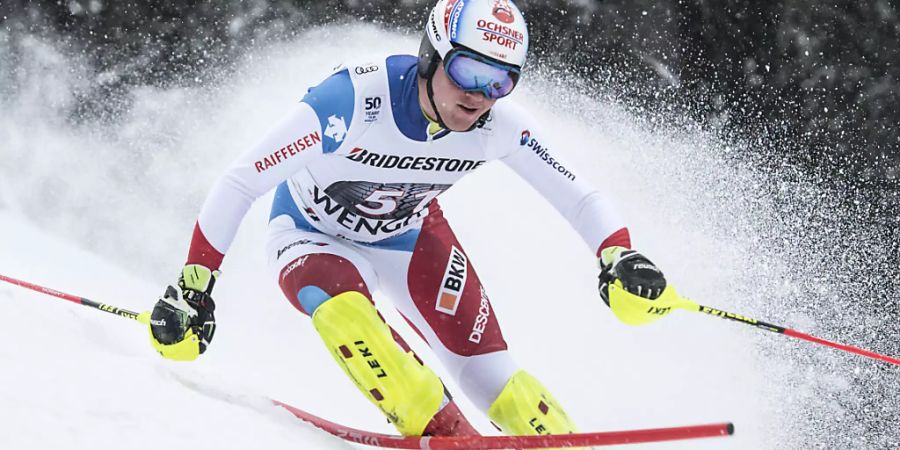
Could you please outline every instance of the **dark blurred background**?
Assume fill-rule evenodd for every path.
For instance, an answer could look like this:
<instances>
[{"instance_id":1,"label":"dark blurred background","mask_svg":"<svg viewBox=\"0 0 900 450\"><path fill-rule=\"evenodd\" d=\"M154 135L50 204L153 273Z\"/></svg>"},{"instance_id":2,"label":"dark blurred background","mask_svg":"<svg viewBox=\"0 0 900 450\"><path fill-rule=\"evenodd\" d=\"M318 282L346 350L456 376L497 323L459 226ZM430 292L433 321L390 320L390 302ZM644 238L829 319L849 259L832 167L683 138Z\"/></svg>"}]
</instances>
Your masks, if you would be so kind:
<instances>
[{"instance_id":1,"label":"dark blurred background","mask_svg":"<svg viewBox=\"0 0 900 450\"><path fill-rule=\"evenodd\" d=\"M766 147L767 155L776 156L777 164L790 163L824 175L823 180L852 185L879 206L882 216L895 216L900 172L900 25L898 0L826 0L745 1L729 0L520 0L519 4L531 26L532 66L568 70L621 92L617 100L640 111L669 111L687 115L727 135ZM128 108L127 88L137 84L172 85L196 83L212 67L227 71L231 63L249 48L292 37L315 25L364 21L418 33L433 0L349 0L322 2L291 0L216 2L73 0L48 1L1 0L0 5L0 30L9 40L25 34L52 35L91 60L98 73L116 74L84 95L72 120L114 119L121 108Z\"/></svg>"}]
</instances>

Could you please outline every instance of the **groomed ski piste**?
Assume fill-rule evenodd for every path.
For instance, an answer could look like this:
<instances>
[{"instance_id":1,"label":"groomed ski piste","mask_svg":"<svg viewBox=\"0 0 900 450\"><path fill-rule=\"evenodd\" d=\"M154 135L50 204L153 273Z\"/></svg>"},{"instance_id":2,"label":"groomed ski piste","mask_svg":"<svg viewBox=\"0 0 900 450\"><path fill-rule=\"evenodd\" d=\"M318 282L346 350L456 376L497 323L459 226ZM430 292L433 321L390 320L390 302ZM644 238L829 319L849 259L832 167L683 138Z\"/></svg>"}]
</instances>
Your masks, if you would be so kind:
<instances>
[{"instance_id":1,"label":"groomed ski piste","mask_svg":"<svg viewBox=\"0 0 900 450\"><path fill-rule=\"evenodd\" d=\"M4 315L11 322L4 330L2 389L4 448L157 448L160 439L207 448L315 448L353 448L273 407L264 396L281 399L336 421L371 430L393 432L336 367L304 320L280 303L277 291L262 287L258 292L222 283L220 297L259 303L260 311L230 312L235 330L216 337L221 349L190 365L165 362L149 349L146 332L139 324L8 285L0 286ZM510 307L510 336L531 334L528 327L545 330L548 342L532 338L522 341L540 355L518 350L517 355L554 386L586 431L642 428L714 422L728 416L747 417L746 413L725 404L688 406L690 394L679 394L685 384L715 395L723 383L674 381L693 376L687 365L664 354L676 347L704 346L702 334L692 333L679 345L655 343L649 335L625 347L642 355L643 363L601 342L611 338L588 330L593 322L551 312L546 315L567 323L550 323L539 314L522 314ZM4 211L0 219L5 234L14 238L1 241L0 273L17 276L137 310L147 307L144 298L153 298L158 286L39 230L22 219ZM641 375L636 383L603 366L628 364ZM702 377L718 376L752 381L753 377L723 368ZM687 448L733 448L734 443L692 442ZM666 376L657 381L649 360L666 365ZM594 309L590 295L581 307L572 307L583 315ZM739 351L730 345L715 345L711 353ZM228 270L257 272L248 261ZM610 320L597 318L595 327L618 326ZM577 343L555 342L553 336L581 340ZM734 401L746 404L753 399L734 396ZM478 423L486 432L492 429L482 418ZM569 327L586 327L582 332L572 333ZM668 406L657 398L676 399ZM599 308L593 314L607 313Z\"/></svg>"},{"instance_id":2,"label":"groomed ski piste","mask_svg":"<svg viewBox=\"0 0 900 450\"><path fill-rule=\"evenodd\" d=\"M258 50L235 73L192 88L140 88L127 115L114 125L100 121L74 124L61 113L85 82L79 62L38 38L26 43L24 68L34 77L3 105L0 194L0 270L2 274L137 311L147 310L180 268L203 196L221 170L311 85L342 59L366 53L415 51L417 39L369 26L332 26L302 34L293 41ZM307 319L288 304L266 270L262 247L270 196L253 205L226 260L216 290L218 331L208 352L194 363L167 362L151 351L146 330L134 323L0 282L0 448L17 449L300 448L357 448L299 421L267 400L275 398L344 425L385 433L395 431L336 366ZM654 324L634 328L619 323L597 295L595 258L552 207L500 163L490 164L463 180L440 200L485 285L512 352L521 365L543 381L585 432L665 427L730 421L735 424L735 436L674 443L632 445L623 448L674 449L828 448L829 437L804 431L812 397L851 389L839 372L823 378L783 360L773 348L797 349L808 345L682 310ZM705 304L750 315L813 330L816 318L799 315L773 316L776 287L759 285L761 271L770 276L788 272L775 257L754 258L757 229L766 229L766 199L750 198L748 186L766 181L726 161L722 143L701 132L660 132L613 105L584 96L577 87L552 84L537 74L513 95L556 133L552 151L564 154L576 173L608 191L629 222L635 246L650 255L683 294ZM380 309L447 384L473 423L486 434L498 433L469 402L384 298L375 293ZM823 348L803 348L821 360L847 359L840 371L872 365Z\"/></svg>"},{"instance_id":3,"label":"groomed ski piste","mask_svg":"<svg viewBox=\"0 0 900 450\"><path fill-rule=\"evenodd\" d=\"M0 358L4 368L0 377L4 432L1 439L4 448L157 448L160 439L207 448L298 448L351 448L271 405L265 397L277 398L333 420L371 430L393 432L373 407L365 401L334 364L303 316L296 315L271 287L249 288L253 276L266 277L257 268L263 261L248 260L230 266L236 282L220 284L220 297L255 303L255 311L235 303L236 312L222 312L234 330L217 335L216 348L196 363L180 364L165 362L149 349L146 332L138 324L8 285L0 286L4 315L8 319ZM676 344L658 332L635 334L626 329L621 339L631 343L603 344L617 337L600 332L601 328L621 328L588 295L564 312L522 313L514 302L497 312L509 311L507 338L532 350L515 354L551 384L586 431L646 428L715 422L728 418L746 426L758 420L740 405L754 404L751 392L730 389L724 379L754 383L755 374L726 364L697 373L679 357L679 349L703 347L710 355L741 352L733 343L708 345L709 334L679 331ZM136 310L145 308L159 286L39 230L21 218L5 211L0 217L5 236L0 247L0 271ZM682 448L734 448L734 442L694 442ZM493 429L477 412L470 414L485 431ZM665 376L653 373L656 363L665 366ZM555 288L533 288L550 296ZM696 395L709 396L706 403L697 402ZM524 297L529 289L511 289ZM538 302L530 299L516 301L521 305ZM746 435L725 440L748 440ZM539 339L534 329L547 334Z\"/></svg>"}]
</instances>

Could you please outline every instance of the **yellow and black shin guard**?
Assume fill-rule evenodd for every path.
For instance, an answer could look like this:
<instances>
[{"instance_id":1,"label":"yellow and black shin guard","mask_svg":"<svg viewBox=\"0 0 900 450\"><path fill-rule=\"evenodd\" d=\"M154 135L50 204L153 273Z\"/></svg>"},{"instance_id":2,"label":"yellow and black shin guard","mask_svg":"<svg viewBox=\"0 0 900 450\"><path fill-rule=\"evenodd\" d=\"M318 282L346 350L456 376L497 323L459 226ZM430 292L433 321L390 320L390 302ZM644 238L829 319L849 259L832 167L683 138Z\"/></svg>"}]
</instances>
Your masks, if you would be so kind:
<instances>
[{"instance_id":1,"label":"yellow and black shin guard","mask_svg":"<svg viewBox=\"0 0 900 450\"><path fill-rule=\"evenodd\" d=\"M508 435L527 435L568 434L577 432L574 423L561 407L558 402L538 380L523 370L519 370L510 379L500 394L488 410L488 415L492 422Z\"/></svg>"},{"instance_id":2,"label":"yellow and black shin guard","mask_svg":"<svg viewBox=\"0 0 900 450\"><path fill-rule=\"evenodd\" d=\"M343 293L329 299L316 308L312 316L313 324L335 359L360 390L381 410L401 434L408 436L421 435L432 418L439 410L444 399L444 387L437 375L417 360L411 352L407 353L394 341L390 330L368 298L358 292L352 291Z\"/></svg>"}]
</instances>

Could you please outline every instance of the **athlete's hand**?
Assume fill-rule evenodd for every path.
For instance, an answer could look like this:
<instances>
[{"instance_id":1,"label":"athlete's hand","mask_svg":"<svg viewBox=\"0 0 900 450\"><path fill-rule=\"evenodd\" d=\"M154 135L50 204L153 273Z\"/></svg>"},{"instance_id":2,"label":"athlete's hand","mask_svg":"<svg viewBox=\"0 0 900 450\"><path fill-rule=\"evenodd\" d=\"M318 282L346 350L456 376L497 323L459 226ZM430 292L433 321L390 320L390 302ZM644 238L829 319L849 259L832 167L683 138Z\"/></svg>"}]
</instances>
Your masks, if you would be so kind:
<instances>
[{"instance_id":1,"label":"athlete's hand","mask_svg":"<svg viewBox=\"0 0 900 450\"><path fill-rule=\"evenodd\" d=\"M653 300L659 297L666 287L666 280L660 269L641 253L622 247L615 246L604 249L601 254L600 264L602 269L599 278L599 291L601 297L609 307L609 285L618 279L625 290L635 295L648 299Z\"/></svg>"},{"instance_id":2,"label":"athlete's hand","mask_svg":"<svg viewBox=\"0 0 900 450\"><path fill-rule=\"evenodd\" d=\"M600 263L602 268L599 278L599 289L601 297L618 319L627 325L639 325L651 323L670 314L673 310L687 307L691 302L679 296L673 287L668 285L660 269L639 252L621 247L613 247L602 250Z\"/></svg>"},{"instance_id":3,"label":"athlete's hand","mask_svg":"<svg viewBox=\"0 0 900 450\"><path fill-rule=\"evenodd\" d=\"M195 359L206 350L213 337L215 330L215 320L214 316L215 304L210 295L218 273L200 265L192 264L184 267L176 286L168 286L164 294L158 300L151 314L150 323L151 345L165 358L180 361L190 361Z\"/></svg>"}]
</instances>

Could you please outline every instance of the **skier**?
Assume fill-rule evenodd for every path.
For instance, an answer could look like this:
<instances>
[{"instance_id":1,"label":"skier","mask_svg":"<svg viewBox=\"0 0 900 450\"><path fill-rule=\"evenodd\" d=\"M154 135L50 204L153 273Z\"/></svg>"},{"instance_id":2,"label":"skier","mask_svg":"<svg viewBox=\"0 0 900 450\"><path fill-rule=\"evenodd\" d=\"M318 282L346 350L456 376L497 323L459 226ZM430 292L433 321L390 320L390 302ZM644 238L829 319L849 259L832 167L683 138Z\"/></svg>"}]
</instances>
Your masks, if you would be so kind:
<instances>
[{"instance_id":1,"label":"skier","mask_svg":"<svg viewBox=\"0 0 900 450\"><path fill-rule=\"evenodd\" d=\"M403 435L477 435L435 373L421 362L398 333L385 323L372 302L372 291L380 288L414 329L429 345L471 401L507 435L560 434L575 432L577 427L547 389L511 358L494 310L470 259L445 218L436 198L463 176L496 159L505 163L546 197L582 237L601 263L600 295L607 304L644 307L643 302L653 302L667 286L661 271L641 253L631 249L629 232L604 194L592 188L560 158L537 122L510 100L497 101L514 91L525 62L528 45L528 29L519 9L508 0L440 0L429 15L418 56L393 55L370 62L344 65L310 91L262 140L238 158L212 188L198 217L185 266L175 286L168 287L151 312L151 344L166 358L191 361L208 348L216 329L212 292L221 262L247 210L255 199L275 188L266 249L271 270L290 304L309 317L331 354L364 395L378 407Z\"/></svg>"}]
</instances>

